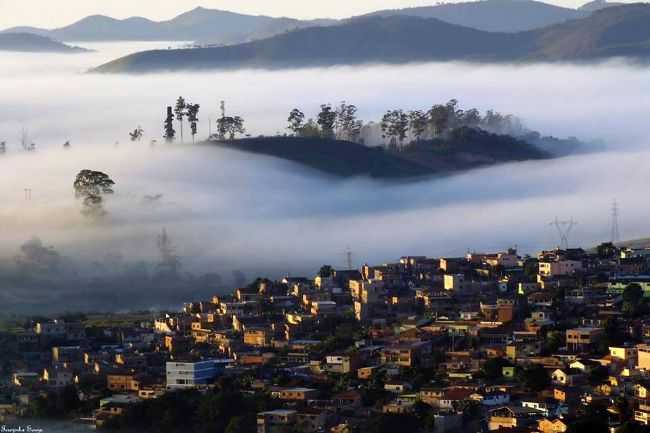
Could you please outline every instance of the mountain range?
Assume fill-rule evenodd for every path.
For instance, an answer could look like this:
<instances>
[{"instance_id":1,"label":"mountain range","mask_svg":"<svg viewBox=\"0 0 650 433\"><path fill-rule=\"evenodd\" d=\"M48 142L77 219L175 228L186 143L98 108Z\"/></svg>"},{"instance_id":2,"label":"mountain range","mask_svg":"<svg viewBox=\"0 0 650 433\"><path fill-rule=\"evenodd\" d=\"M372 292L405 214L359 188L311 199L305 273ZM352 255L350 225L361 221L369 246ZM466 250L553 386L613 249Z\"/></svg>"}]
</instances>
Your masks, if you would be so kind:
<instances>
[{"instance_id":1,"label":"mountain range","mask_svg":"<svg viewBox=\"0 0 650 433\"><path fill-rule=\"evenodd\" d=\"M188 41L205 44L237 44L270 37L300 28L341 24L356 19L337 20L325 19L304 21L295 19L248 15L199 7L167 21L155 21L141 17L133 17L121 20L101 15L93 15L61 28L49 29L30 27L14 27L3 31L7 33L32 33L62 41L116 41L120 40L141 41ZM386 10L374 12L364 17L410 16L424 18L436 18L449 23L491 32L515 32L535 29L588 16L591 12L608 6L605 0L595 0L579 9L569 9L531 0L483 0L395 10Z\"/></svg>"},{"instance_id":2,"label":"mountain range","mask_svg":"<svg viewBox=\"0 0 650 433\"><path fill-rule=\"evenodd\" d=\"M25 52L40 52L63 53L78 53L88 51L82 48L70 46L43 36L27 33L8 33L4 34L0 33L0 51Z\"/></svg>"},{"instance_id":3,"label":"mountain range","mask_svg":"<svg viewBox=\"0 0 650 433\"><path fill-rule=\"evenodd\" d=\"M333 26L305 28L258 41L237 45L188 49L146 51L121 58L96 68L97 72L147 72L173 70L253 67L272 68L366 64L371 63L398 63L459 60L466 61L500 61L515 62L538 61L586 61L622 56L644 59L650 57L650 4L632 4L598 10L586 17L536 30L516 33L488 32L448 23L434 18L421 18L408 16L364 17Z\"/></svg>"},{"instance_id":4,"label":"mountain range","mask_svg":"<svg viewBox=\"0 0 650 433\"><path fill-rule=\"evenodd\" d=\"M3 31L7 33L32 33L64 41L90 42L95 41L187 41L202 43L215 43L222 44L239 43L267 37L300 28L333 24L335 20L315 20L305 21L288 18L276 18L265 16L255 16L198 7L169 20L157 22L141 17L133 17L121 20L101 15L89 16L67 26L50 30L32 27L14 27Z\"/></svg>"}]
</instances>

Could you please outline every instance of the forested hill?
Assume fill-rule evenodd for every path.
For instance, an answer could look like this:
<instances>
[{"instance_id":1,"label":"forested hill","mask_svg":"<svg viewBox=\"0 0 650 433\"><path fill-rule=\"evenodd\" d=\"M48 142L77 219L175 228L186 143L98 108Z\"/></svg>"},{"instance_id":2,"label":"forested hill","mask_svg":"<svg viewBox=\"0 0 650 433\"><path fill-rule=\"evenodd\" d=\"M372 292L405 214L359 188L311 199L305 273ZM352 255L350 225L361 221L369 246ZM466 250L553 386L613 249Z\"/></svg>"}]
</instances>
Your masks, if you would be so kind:
<instances>
[{"instance_id":1,"label":"forested hill","mask_svg":"<svg viewBox=\"0 0 650 433\"><path fill-rule=\"evenodd\" d=\"M384 17L398 15L428 18L436 18L446 22L491 32L518 32L536 29L588 16L593 11L588 9L572 9L532 0L484 0L453 3L442 3L431 6L426 6L398 9L377 11L364 16L380 16ZM605 1L600 0L603 6Z\"/></svg>"},{"instance_id":2,"label":"forested hill","mask_svg":"<svg viewBox=\"0 0 650 433\"><path fill-rule=\"evenodd\" d=\"M456 60L477 61L575 61L593 60L619 56L650 58L650 6L645 3L611 7L597 11L585 18L551 26L543 29L517 33L505 33L487 32L444 22L440 20L405 16L373 17L354 20L341 25L302 29L251 43L222 47L148 51L127 56L98 67L97 72L146 72L170 70L257 67L270 68L375 63L397 63Z\"/></svg>"},{"instance_id":3,"label":"forested hill","mask_svg":"<svg viewBox=\"0 0 650 433\"><path fill-rule=\"evenodd\" d=\"M458 171L505 162L550 158L548 154L525 142L509 136L492 134L481 130L463 127L451 132L447 139L422 140L408 145L399 151L391 151L376 147L369 147L356 143L318 138L280 137L249 138L237 140L208 143L248 152L266 155L297 163L329 175L340 177L367 176L379 179L404 179L447 174Z\"/></svg>"},{"instance_id":4,"label":"forested hill","mask_svg":"<svg viewBox=\"0 0 650 433\"><path fill-rule=\"evenodd\" d=\"M88 51L82 48L70 46L53 40L47 37L39 36L34 34L22 33L2 33L0 36L0 51L29 52L39 52L43 53L47 52L56 53L78 53Z\"/></svg>"}]
</instances>

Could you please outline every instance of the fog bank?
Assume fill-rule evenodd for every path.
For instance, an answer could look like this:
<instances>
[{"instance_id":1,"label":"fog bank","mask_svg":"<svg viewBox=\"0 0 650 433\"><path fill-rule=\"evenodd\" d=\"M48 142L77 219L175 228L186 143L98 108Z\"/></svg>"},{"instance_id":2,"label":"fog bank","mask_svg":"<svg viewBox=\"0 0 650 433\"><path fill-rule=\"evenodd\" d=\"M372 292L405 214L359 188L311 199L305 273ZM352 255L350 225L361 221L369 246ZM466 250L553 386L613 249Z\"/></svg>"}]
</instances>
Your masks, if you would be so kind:
<instances>
[{"instance_id":1,"label":"fog bank","mask_svg":"<svg viewBox=\"0 0 650 433\"><path fill-rule=\"evenodd\" d=\"M142 263L152 271L160 258L155 239L166 228L183 263L183 272L221 274L222 284L212 284L215 290L233 285L232 270L241 270L247 277L313 274L322 263L344 267L346 247L352 249L355 264L385 262L406 255L461 255L467 250L498 250L517 245L523 253L556 246L559 238L549 223L555 217L580 221L571 236L571 244L589 246L609 239L609 209L615 198L619 204L622 237L631 239L650 235L647 219L649 204L643 199L650 172L646 162L650 154L646 118L650 108L650 78L646 70L613 61L599 66L541 65L524 66L445 64L288 71L250 71L140 76L83 75L82 71L120 53L156 45L94 44L98 52L71 56L0 53L4 68L0 73L0 141L8 140L8 153L0 158L0 239L0 260L9 267L23 244L35 235L59 252L67 267L79 275L106 277L109 262L125 269L128 263ZM216 116L219 100L225 100L229 111L243 116L252 135L282 133L289 111L295 107L314 115L320 103L346 101L358 105L361 119L376 120L389 108L424 109L455 97L464 105L516 114L532 129L562 137L573 135L585 140L602 139L608 147L605 152L542 161L502 165L445 178L391 185L365 178L346 180L333 179L290 163L213 147L161 143L163 110L180 95L202 105L199 137L208 135L207 115ZM114 179L116 194L106 202L107 219L97 224L82 216L71 185L77 172L86 168L104 171ZM103 288L113 298L80 289L66 308L91 307L95 301L125 309L117 294L129 291L128 280L118 287ZM11 308L34 308L34 283L27 289L14 280L2 283L0 299ZM151 306L213 291L209 284L199 293L188 290L166 298L154 291L140 295L137 306ZM18 138L23 127L37 145L37 152L21 152ZM130 143L127 132L139 125L146 131L144 141ZM143 198L162 194L153 204ZM72 143L68 151L61 147L67 139ZM53 295L43 288L43 299ZM151 138L160 142L151 148Z\"/></svg>"}]
</instances>

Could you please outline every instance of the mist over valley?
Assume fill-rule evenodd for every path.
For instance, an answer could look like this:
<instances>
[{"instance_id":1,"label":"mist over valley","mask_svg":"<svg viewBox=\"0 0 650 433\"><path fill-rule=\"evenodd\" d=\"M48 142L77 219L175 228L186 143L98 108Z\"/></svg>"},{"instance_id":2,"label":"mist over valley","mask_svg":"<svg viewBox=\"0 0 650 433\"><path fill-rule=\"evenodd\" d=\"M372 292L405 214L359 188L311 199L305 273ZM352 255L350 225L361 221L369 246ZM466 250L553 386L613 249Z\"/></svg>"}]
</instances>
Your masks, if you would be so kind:
<instances>
[{"instance_id":1,"label":"mist over valley","mask_svg":"<svg viewBox=\"0 0 650 433\"><path fill-rule=\"evenodd\" d=\"M94 51L62 57L52 54L0 53L5 68L0 73L0 141L7 141L7 151L0 159L4 181L0 185L0 230L2 234L0 302L17 312L88 309L126 309L175 306L189 298L199 298L259 276L311 275L324 263L344 268L346 249L352 250L355 265L396 260L396 254L461 255L468 249L501 250L516 245L523 254L556 246L559 241L550 221L557 216L580 221L571 236L572 245L592 245L608 239L610 205L615 198L621 207L622 235L628 239L646 237L648 204L643 199L649 176L647 118L650 100L638 96L650 92L650 82L645 69L622 61L603 62L596 67L564 64L497 65L454 62L396 66L318 68L289 71L248 70L135 76L86 74L87 69L122 54L183 43L84 43ZM390 109L426 109L455 98L464 106L516 114L529 129L562 138L573 136L592 145L589 152L554 159L503 164L442 177L406 182L389 182L366 177L336 178L285 160L208 145L165 143L161 136L165 109L181 94L201 106L198 137L203 140L219 112L219 101L226 101L228 111L244 116L249 136L286 134L288 112L298 106L312 118L321 104L347 101L359 107L359 118L374 122ZM72 187L75 175L85 168L107 172L115 182L115 194L106 200L107 218L96 224L83 217ZM176 283L156 284L162 258L158 242L164 229L180 262ZM24 152L19 144L24 133L36 144L36 152ZM145 133L142 141L130 142L128 133L140 125ZM36 236L43 249L20 250ZM57 251L56 266L48 266L48 246Z\"/></svg>"}]
</instances>

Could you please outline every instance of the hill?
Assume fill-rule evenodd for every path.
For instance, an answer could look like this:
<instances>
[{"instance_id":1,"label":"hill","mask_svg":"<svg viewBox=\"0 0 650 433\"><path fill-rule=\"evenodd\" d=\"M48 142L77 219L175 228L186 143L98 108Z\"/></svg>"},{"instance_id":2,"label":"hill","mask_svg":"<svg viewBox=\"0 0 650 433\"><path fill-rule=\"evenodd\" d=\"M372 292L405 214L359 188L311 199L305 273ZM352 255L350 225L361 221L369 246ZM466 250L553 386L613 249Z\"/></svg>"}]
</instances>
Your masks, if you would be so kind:
<instances>
[{"instance_id":1,"label":"hill","mask_svg":"<svg viewBox=\"0 0 650 433\"><path fill-rule=\"evenodd\" d=\"M127 56L99 67L97 72L147 72L161 70L261 67L323 66L345 64L381 63L399 63L431 60L480 59L504 60L523 55L532 44L532 40L505 33L490 33L451 24L435 19L427 19L405 16L363 18L335 26L305 28L262 40L234 46L187 49L148 51Z\"/></svg>"},{"instance_id":2,"label":"hill","mask_svg":"<svg viewBox=\"0 0 650 433\"><path fill-rule=\"evenodd\" d=\"M518 32L541 28L571 20L586 17L592 11L571 9L531 0L485 0L478 1L455 3L444 3L432 6L378 11L364 16L379 16L383 17L399 15L426 18L436 18L449 23L491 32Z\"/></svg>"},{"instance_id":3,"label":"hill","mask_svg":"<svg viewBox=\"0 0 650 433\"><path fill-rule=\"evenodd\" d=\"M621 6L613 6L596 11L587 18L549 27L535 32L536 48L529 58L555 61L599 59L624 56L645 59L650 58L650 4L632 4Z\"/></svg>"},{"instance_id":4,"label":"hill","mask_svg":"<svg viewBox=\"0 0 650 433\"><path fill-rule=\"evenodd\" d=\"M609 7L616 6L620 6L626 3L611 2L604 0L593 0L578 8L579 11L585 11L590 13L599 10Z\"/></svg>"},{"instance_id":5,"label":"hill","mask_svg":"<svg viewBox=\"0 0 650 433\"><path fill-rule=\"evenodd\" d=\"M341 177L366 176L381 179L404 179L446 174L457 171L505 162L547 158L548 154L522 141L506 136L491 134L483 131L465 128L453 132L448 140L434 140L422 141L408 146L399 152L390 151L376 147L369 147L356 143L318 138L276 137L251 138L222 142L209 142L246 152L266 155L294 162L330 175Z\"/></svg>"},{"instance_id":6,"label":"hill","mask_svg":"<svg viewBox=\"0 0 650 433\"><path fill-rule=\"evenodd\" d=\"M264 16L255 16L199 7L169 20L157 22L141 17L133 17L121 20L101 15L89 16L67 26L51 30L29 27L19 27L6 30L5 32L21 31L46 36L63 41L119 41L123 40L140 41L172 40L179 41L190 41L221 44L241 43L256 39L267 37L294 29L311 26L329 24L332 20L320 20L304 21L287 18L276 18Z\"/></svg>"},{"instance_id":7,"label":"hill","mask_svg":"<svg viewBox=\"0 0 650 433\"><path fill-rule=\"evenodd\" d=\"M650 56L650 4L633 4L602 9L585 18L551 26L543 29L517 33L505 33L487 32L447 23L438 19L400 16L362 18L334 26L307 28L244 44L221 47L150 51L138 53L115 60L97 68L96 72L145 72L186 69L205 69L255 67L273 68L309 66L351 65L369 63L399 63L449 60L514 62L535 61L581 61L623 56L646 59Z\"/></svg>"},{"instance_id":8,"label":"hill","mask_svg":"<svg viewBox=\"0 0 650 433\"><path fill-rule=\"evenodd\" d=\"M71 46L58 42L46 37L27 33L4 33L0 35L0 51L28 52L73 53L85 52L85 49Z\"/></svg>"}]
</instances>

